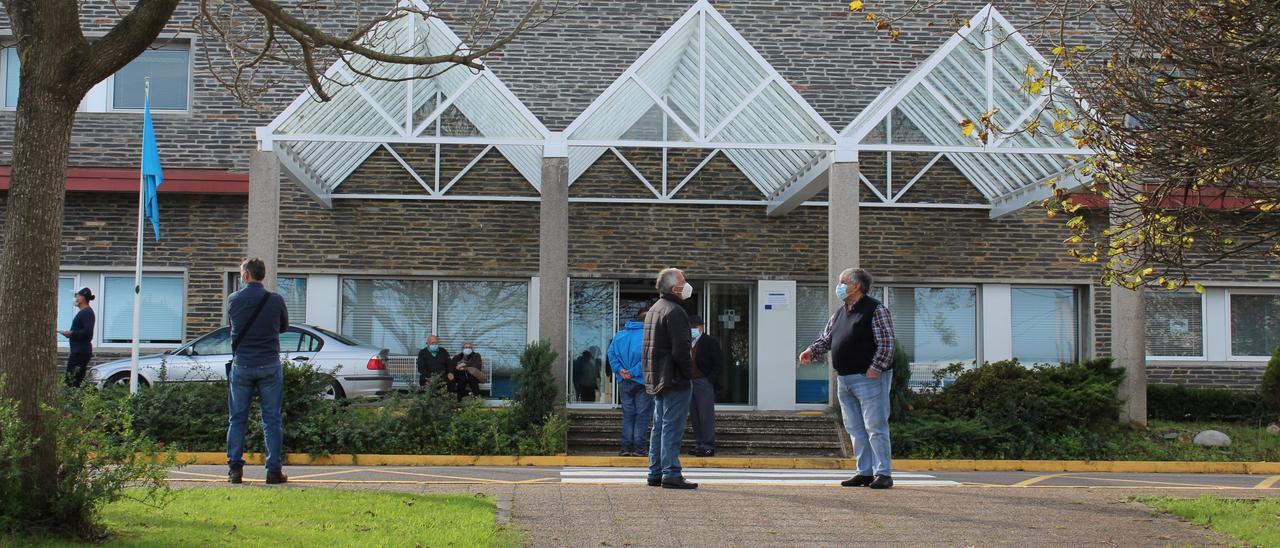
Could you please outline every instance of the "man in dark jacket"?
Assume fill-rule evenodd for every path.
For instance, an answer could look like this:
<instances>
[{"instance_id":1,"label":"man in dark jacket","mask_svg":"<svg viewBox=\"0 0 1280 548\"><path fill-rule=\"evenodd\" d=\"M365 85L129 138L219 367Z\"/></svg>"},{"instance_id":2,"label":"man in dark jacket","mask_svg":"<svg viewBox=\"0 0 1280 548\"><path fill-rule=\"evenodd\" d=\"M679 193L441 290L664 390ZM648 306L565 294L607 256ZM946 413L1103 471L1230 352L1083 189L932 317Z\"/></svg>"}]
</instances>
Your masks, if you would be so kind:
<instances>
[{"instance_id":1,"label":"man in dark jacket","mask_svg":"<svg viewBox=\"0 0 1280 548\"><path fill-rule=\"evenodd\" d=\"M429 386L437 379L444 381L453 362L448 351L440 346L438 337L433 334L428 336L426 341L427 345L418 353L416 364L420 388Z\"/></svg>"},{"instance_id":2,"label":"man in dark jacket","mask_svg":"<svg viewBox=\"0 0 1280 548\"><path fill-rule=\"evenodd\" d=\"M243 458L245 430L253 394L259 394L266 450L266 484L286 483L287 477L282 471L282 437L283 368L281 363L279 337L287 329L289 321L283 297L265 289L262 282L266 275L266 265L259 257L245 260L241 267L241 277L246 286L228 297L227 313L231 326L233 364L230 370L229 387L230 418L227 436L229 475L230 483L241 483L243 474Z\"/></svg>"},{"instance_id":3,"label":"man in dark jacket","mask_svg":"<svg viewBox=\"0 0 1280 548\"><path fill-rule=\"evenodd\" d=\"M643 341L643 365L647 392L655 398L654 424L650 443L648 485L676 489L695 489L698 484L685 481L679 459L679 452L691 400L692 357L689 320L681 302L692 295L693 289L679 269L669 268L658 274L656 287L661 297L650 309L645 318Z\"/></svg>"},{"instance_id":4,"label":"man in dark jacket","mask_svg":"<svg viewBox=\"0 0 1280 548\"><path fill-rule=\"evenodd\" d=\"M481 396L479 385L481 381L478 375L483 375L483 360L480 354L474 351L474 345L470 342L463 342L461 353L453 357L452 362L453 364L446 376L447 387L450 392L455 392L459 402L467 395Z\"/></svg>"},{"instance_id":5,"label":"man in dark jacket","mask_svg":"<svg viewBox=\"0 0 1280 548\"><path fill-rule=\"evenodd\" d=\"M715 427L714 404L720 376L723 370L724 354L720 341L705 332L705 326L701 317L695 315L690 320L691 328L693 365L692 370L692 418L695 441L695 446L690 452L691 456L707 457L714 456L715 436Z\"/></svg>"}]
</instances>

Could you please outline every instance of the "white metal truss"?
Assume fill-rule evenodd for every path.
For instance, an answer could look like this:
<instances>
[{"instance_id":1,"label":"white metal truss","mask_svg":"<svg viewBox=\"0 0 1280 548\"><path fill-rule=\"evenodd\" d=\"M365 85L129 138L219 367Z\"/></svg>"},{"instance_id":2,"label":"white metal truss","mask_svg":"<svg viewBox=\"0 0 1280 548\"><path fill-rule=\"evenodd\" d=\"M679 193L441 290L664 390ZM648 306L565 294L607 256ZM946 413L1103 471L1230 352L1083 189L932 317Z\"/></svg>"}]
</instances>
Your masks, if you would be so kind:
<instances>
[{"instance_id":1,"label":"white metal truss","mask_svg":"<svg viewBox=\"0 0 1280 548\"><path fill-rule=\"evenodd\" d=\"M724 154L766 198L782 186L794 172L826 151L835 150L836 132L706 0L699 0L566 128L569 149L569 180L571 185L607 151L622 157L619 148L663 148L662 182L646 180L624 157L624 163L659 200L671 200L716 154ZM679 181L669 179L666 167L666 149L704 149L711 153L689 174Z\"/></svg>"},{"instance_id":2,"label":"white metal truss","mask_svg":"<svg viewBox=\"0 0 1280 548\"><path fill-rule=\"evenodd\" d=\"M337 62L325 72L332 82L331 101L321 103L310 88L296 98L278 117L257 132L260 150L275 151L285 172L325 206L329 206L335 190L380 147L389 153L430 197L441 197L492 149L497 149L535 189L540 189L543 146L550 134L546 128L488 68L475 72L462 67L415 66L378 63L357 55ZM417 56L443 55L468 48L442 20L408 14L374 28L364 40L367 45L389 53ZM484 149L450 180L442 181L440 165L441 145L484 145ZM435 167L426 177L404 160L395 145L434 145ZM399 5L429 10L422 0L401 0ZM440 73L429 79L414 79L435 72Z\"/></svg>"},{"instance_id":3,"label":"white metal truss","mask_svg":"<svg viewBox=\"0 0 1280 548\"><path fill-rule=\"evenodd\" d=\"M839 134L855 151L884 153L887 173L891 173L894 152L933 153L932 161L905 186L895 191L889 178L883 190L863 180L884 203L894 203L944 155L989 200L993 219L1014 212L1031 202L1048 197L1050 180L1056 181L1059 188L1071 188L1088 182L1076 172L1081 160L1093 151L1077 147L1071 131L1058 131L1054 123L1057 110L1079 111L1076 94L1066 81L992 5L987 5L962 29L894 86L884 90ZM770 195L769 215L783 215L826 187L831 154L827 153L793 172L790 178ZM984 143L976 130L967 135L960 127L967 121L977 126L984 113L992 113L991 122L1002 131ZM1051 75L1036 93L1029 92L1027 71ZM911 127L894 128L895 112ZM911 133L917 139L895 140L895 132ZM1039 121L1038 131L1023 131L1031 121Z\"/></svg>"}]
</instances>

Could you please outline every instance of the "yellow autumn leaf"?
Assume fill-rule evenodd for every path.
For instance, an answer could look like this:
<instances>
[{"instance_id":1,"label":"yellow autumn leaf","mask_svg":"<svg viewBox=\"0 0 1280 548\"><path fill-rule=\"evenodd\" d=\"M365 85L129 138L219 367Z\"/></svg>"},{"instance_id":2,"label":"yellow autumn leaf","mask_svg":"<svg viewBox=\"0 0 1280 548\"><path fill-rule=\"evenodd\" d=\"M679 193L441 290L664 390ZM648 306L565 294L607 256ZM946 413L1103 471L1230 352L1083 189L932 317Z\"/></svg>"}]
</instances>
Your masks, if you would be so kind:
<instances>
[{"instance_id":1,"label":"yellow autumn leaf","mask_svg":"<svg viewBox=\"0 0 1280 548\"><path fill-rule=\"evenodd\" d=\"M1059 46L1055 47L1051 50L1054 56L1059 56L1063 55L1066 51L1065 47Z\"/></svg>"},{"instance_id":2,"label":"yellow autumn leaf","mask_svg":"<svg viewBox=\"0 0 1280 548\"><path fill-rule=\"evenodd\" d=\"M1194 285L1195 291L1200 294L1204 294L1206 290L1206 289L1202 284L1198 283L1197 283L1195 284Z\"/></svg>"},{"instance_id":3,"label":"yellow autumn leaf","mask_svg":"<svg viewBox=\"0 0 1280 548\"><path fill-rule=\"evenodd\" d=\"M853 0L848 4L849 10L853 12L857 12L862 10L864 5L863 1L859 0Z\"/></svg>"},{"instance_id":4,"label":"yellow autumn leaf","mask_svg":"<svg viewBox=\"0 0 1280 548\"><path fill-rule=\"evenodd\" d=\"M1060 120L1054 120L1053 125L1054 131L1059 134L1065 132L1065 123Z\"/></svg>"},{"instance_id":5,"label":"yellow autumn leaf","mask_svg":"<svg viewBox=\"0 0 1280 548\"><path fill-rule=\"evenodd\" d=\"M1043 87L1043 81L1037 80L1030 83L1029 88L1030 93L1034 95L1038 95L1042 91Z\"/></svg>"},{"instance_id":6,"label":"yellow autumn leaf","mask_svg":"<svg viewBox=\"0 0 1280 548\"><path fill-rule=\"evenodd\" d=\"M961 124L961 128L963 133L966 137L971 137L975 131L976 127L974 123L968 120L964 120Z\"/></svg>"}]
</instances>

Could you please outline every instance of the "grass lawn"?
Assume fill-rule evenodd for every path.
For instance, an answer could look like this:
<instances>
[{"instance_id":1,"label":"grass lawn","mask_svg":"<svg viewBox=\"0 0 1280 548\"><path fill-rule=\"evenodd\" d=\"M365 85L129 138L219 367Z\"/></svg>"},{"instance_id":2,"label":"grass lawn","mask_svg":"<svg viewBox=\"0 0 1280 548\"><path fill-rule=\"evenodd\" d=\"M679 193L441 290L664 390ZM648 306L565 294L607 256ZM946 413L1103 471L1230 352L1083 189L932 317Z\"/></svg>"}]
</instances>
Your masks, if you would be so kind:
<instances>
[{"instance_id":1,"label":"grass lawn","mask_svg":"<svg viewBox=\"0 0 1280 548\"><path fill-rule=\"evenodd\" d=\"M1246 544L1260 546L1280 546L1280 505L1280 499L1226 499L1208 496L1192 499L1165 497L1137 497L1136 500L1163 512L1174 514L1197 525L1206 526L1229 535Z\"/></svg>"},{"instance_id":2,"label":"grass lawn","mask_svg":"<svg viewBox=\"0 0 1280 548\"><path fill-rule=\"evenodd\" d=\"M495 504L491 496L445 495L422 495L289 487L269 488L247 485L242 487L175 489L172 501L163 508L155 508L127 500L111 504L103 510L103 520L113 534L107 546L167 547L176 546L519 546L522 538L516 530L495 524ZM43 547L75 546L68 542L51 540L7 539L12 542ZM0 546L8 543L0 536Z\"/></svg>"}]
</instances>

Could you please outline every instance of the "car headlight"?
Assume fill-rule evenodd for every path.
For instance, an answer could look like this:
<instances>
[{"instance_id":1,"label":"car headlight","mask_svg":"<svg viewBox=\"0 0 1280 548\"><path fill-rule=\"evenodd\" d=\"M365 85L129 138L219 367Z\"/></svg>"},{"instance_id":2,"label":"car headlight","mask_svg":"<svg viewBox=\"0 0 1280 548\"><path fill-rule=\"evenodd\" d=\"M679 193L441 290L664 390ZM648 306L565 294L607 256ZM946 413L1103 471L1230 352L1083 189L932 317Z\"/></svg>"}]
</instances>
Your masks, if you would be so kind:
<instances>
[{"instance_id":1,"label":"car headlight","mask_svg":"<svg viewBox=\"0 0 1280 548\"><path fill-rule=\"evenodd\" d=\"M89 370L87 377L89 382L96 383L101 380L101 371L97 368L93 368Z\"/></svg>"}]
</instances>

